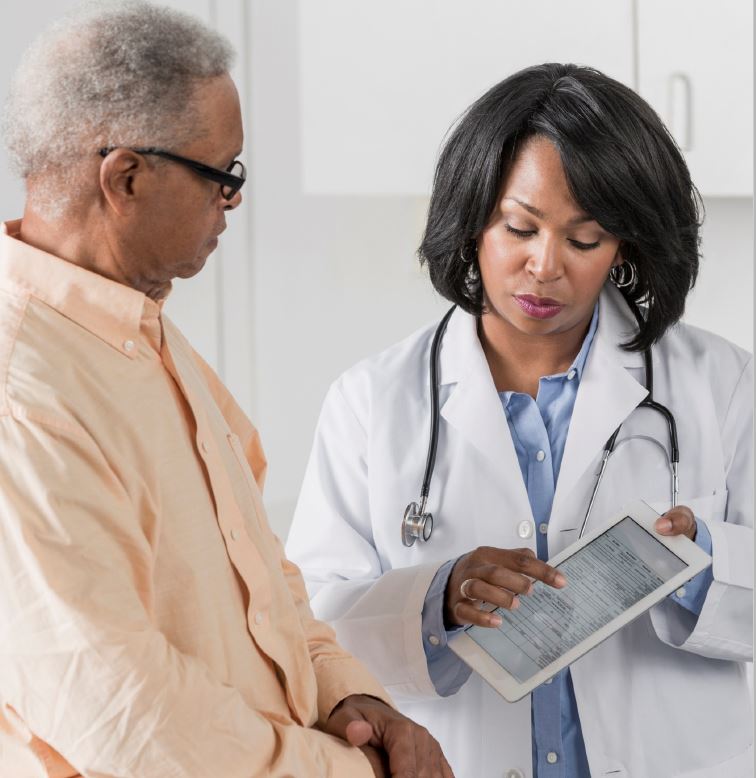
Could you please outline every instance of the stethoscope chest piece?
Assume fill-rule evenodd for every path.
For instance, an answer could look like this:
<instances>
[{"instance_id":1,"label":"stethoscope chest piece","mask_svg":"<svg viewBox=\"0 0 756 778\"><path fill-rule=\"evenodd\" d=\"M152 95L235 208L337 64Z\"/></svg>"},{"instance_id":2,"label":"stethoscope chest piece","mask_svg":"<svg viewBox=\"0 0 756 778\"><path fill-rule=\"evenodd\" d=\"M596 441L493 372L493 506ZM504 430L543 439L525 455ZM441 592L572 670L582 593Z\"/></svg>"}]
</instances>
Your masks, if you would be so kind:
<instances>
[{"instance_id":1,"label":"stethoscope chest piece","mask_svg":"<svg viewBox=\"0 0 756 778\"><path fill-rule=\"evenodd\" d=\"M412 547L417 539L420 538L427 542L431 536L433 528L433 519L432 514L428 512L424 512L424 506L420 506L415 502L411 502L407 507L405 511L402 523L402 544L407 547Z\"/></svg>"}]
</instances>

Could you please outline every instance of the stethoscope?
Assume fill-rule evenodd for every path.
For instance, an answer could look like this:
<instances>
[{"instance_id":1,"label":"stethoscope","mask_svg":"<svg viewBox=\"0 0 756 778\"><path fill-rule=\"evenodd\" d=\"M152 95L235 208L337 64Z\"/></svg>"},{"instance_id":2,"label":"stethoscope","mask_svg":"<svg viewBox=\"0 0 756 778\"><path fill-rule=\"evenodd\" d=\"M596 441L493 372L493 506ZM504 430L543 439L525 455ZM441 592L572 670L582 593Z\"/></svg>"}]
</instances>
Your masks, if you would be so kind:
<instances>
[{"instance_id":1,"label":"stethoscope","mask_svg":"<svg viewBox=\"0 0 756 778\"><path fill-rule=\"evenodd\" d=\"M420 495L420 503L411 502L406 508L402 522L402 542L407 547L412 547L418 538L426 542L431 538L433 527L433 516L426 509L437 451L440 419L438 374L440 346L449 321L457 305L447 312L438 325L433 337L430 353L430 374L429 379L431 414L430 436L425 469ZM672 508L677 505L679 487L678 476L679 454L676 421L670 410L652 399L653 383L653 370L651 350L647 348L644 352L645 372L645 384L648 394L636 408L647 408L661 414L667 422L670 446L669 458L671 473ZM583 535L610 457L613 452L622 425L620 424L604 446L602 460L578 537ZM631 308L637 320L641 322L641 314L631 302Z\"/></svg>"}]
</instances>

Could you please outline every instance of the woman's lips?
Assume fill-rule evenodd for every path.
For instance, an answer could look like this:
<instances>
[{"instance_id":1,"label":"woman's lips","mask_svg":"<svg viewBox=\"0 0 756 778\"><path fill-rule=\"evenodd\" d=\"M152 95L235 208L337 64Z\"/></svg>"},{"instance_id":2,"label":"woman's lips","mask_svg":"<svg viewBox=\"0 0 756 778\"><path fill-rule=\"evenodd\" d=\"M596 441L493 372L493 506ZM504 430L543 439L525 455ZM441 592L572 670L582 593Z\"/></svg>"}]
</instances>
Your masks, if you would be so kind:
<instances>
[{"instance_id":1,"label":"woman's lips","mask_svg":"<svg viewBox=\"0 0 756 778\"><path fill-rule=\"evenodd\" d=\"M564 306L551 298L542 298L532 295L515 295L514 298L525 314L531 317L541 319L547 319L555 316L562 310Z\"/></svg>"}]
</instances>

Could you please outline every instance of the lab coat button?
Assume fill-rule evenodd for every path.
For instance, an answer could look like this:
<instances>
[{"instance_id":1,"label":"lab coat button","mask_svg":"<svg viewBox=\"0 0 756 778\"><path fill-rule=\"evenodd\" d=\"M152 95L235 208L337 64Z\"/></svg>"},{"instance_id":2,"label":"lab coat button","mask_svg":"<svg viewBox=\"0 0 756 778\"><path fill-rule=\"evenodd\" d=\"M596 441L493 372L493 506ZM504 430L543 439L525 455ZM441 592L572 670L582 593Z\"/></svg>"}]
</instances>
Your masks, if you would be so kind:
<instances>
[{"instance_id":1,"label":"lab coat button","mask_svg":"<svg viewBox=\"0 0 756 778\"><path fill-rule=\"evenodd\" d=\"M440 639L435 635L430 635L428 639L429 643L434 646L438 646L440 643Z\"/></svg>"},{"instance_id":2,"label":"lab coat button","mask_svg":"<svg viewBox=\"0 0 756 778\"><path fill-rule=\"evenodd\" d=\"M134 341L129 339L130 340L126 340L123 344L123 347L125 351L130 352L134 349L135 345Z\"/></svg>"},{"instance_id":3,"label":"lab coat button","mask_svg":"<svg viewBox=\"0 0 756 778\"><path fill-rule=\"evenodd\" d=\"M256 613L254 618L255 624L260 625L263 623L264 619L264 614L261 612L257 612L259 613Z\"/></svg>"},{"instance_id":4,"label":"lab coat button","mask_svg":"<svg viewBox=\"0 0 756 778\"><path fill-rule=\"evenodd\" d=\"M547 753L546 757L546 761L550 764L556 764L558 761L558 754L552 751Z\"/></svg>"},{"instance_id":5,"label":"lab coat button","mask_svg":"<svg viewBox=\"0 0 756 778\"><path fill-rule=\"evenodd\" d=\"M536 460L539 462L543 462L545 458L545 453L543 450L539 450L536 454Z\"/></svg>"},{"instance_id":6,"label":"lab coat button","mask_svg":"<svg viewBox=\"0 0 756 778\"><path fill-rule=\"evenodd\" d=\"M519 523L517 530L519 537L525 539L530 538L533 534L533 527L532 522L528 521L523 521Z\"/></svg>"},{"instance_id":7,"label":"lab coat button","mask_svg":"<svg viewBox=\"0 0 756 778\"><path fill-rule=\"evenodd\" d=\"M208 448L206 443L203 439L200 444L200 447L203 453L207 454L208 450Z\"/></svg>"},{"instance_id":8,"label":"lab coat button","mask_svg":"<svg viewBox=\"0 0 756 778\"><path fill-rule=\"evenodd\" d=\"M684 587L681 587L676 590L675 595L679 598L684 598L686 594L686 591Z\"/></svg>"},{"instance_id":9,"label":"lab coat button","mask_svg":"<svg viewBox=\"0 0 756 778\"><path fill-rule=\"evenodd\" d=\"M539 526L539 532L544 535L548 533L548 523L544 522L542 522Z\"/></svg>"},{"instance_id":10,"label":"lab coat button","mask_svg":"<svg viewBox=\"0 0 756 778\"><path fill-rule=\"evenodd\" d=\"M506 771L503 778L525 778L524 773L520 770L516 768L511 768Z\"/></svg>"},{"instance_id":11,"label":"lab coat button","mask_svg":"<svg viewBox=\"0 0 756 778\"><path fill-rule=\"evenodd\" d=\"M232 540L236 540L237 538L237 533L235 529L231 529L229 534Z\"/></svg>"}]
</instances>

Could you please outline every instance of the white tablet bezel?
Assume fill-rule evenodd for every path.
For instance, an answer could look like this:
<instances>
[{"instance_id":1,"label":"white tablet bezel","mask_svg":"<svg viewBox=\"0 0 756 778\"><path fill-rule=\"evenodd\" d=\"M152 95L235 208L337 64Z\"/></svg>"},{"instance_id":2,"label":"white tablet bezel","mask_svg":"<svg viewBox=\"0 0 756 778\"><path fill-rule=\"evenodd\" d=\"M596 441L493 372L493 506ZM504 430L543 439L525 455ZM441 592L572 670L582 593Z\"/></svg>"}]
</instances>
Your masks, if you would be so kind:
<instances>
[{"instance_id":1,"label":"white tablet bezel","mask_svg":"<svg viewBox=\"0 0 756 778\"><path fill-rule=\"evenodd\" d=\"M685 563L686 567L665 583L575 646L561 657L548 665L525 682L518 681L500 665L477 643L463 631L450 638L448 645L465 662L509 702L516 702L537 687L662 600L711 564L711 557L686 536L661 536L652 527L660 515L644 502L638 501L627 506L612 518L571 545L549 561L550 565L557 566L613 526L628 517L650 533Z\"/></svg>"}]
</instances>

